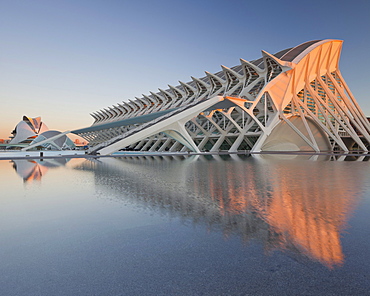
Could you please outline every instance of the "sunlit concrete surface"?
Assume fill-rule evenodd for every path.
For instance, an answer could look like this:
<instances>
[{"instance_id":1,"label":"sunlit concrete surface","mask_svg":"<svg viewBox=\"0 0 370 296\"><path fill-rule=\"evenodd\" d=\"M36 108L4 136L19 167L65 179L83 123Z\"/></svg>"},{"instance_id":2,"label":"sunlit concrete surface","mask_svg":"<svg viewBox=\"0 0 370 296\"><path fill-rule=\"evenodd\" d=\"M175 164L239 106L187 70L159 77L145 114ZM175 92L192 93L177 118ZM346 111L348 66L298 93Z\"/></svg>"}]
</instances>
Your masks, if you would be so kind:
<instances>
[{"instance_id":1,"label":"sunlit concrete surface","mask_svg":"<svg viewBox=\"0 0 370 296\"><path fill-rule=\"evenodd\" d=\"M163 89L95 112L91 114L94 119L93 126L72 131L90 142L90 153L108 155L120 150L148 151L152 152L175 151L224 151L233 152L247 150L254 152L269 151L310 151L314 152L331 151L368 151L370 140L370 125L343 78L339 68L339 61L343 41L327 39L310 41L272 54L262 51L262 58L248 62L241 58L241 64L230 68L223 66L221 71L213 74L207 71L205 77L199 78L192 77L192 81Z\"/></svg>"}]
</instances>

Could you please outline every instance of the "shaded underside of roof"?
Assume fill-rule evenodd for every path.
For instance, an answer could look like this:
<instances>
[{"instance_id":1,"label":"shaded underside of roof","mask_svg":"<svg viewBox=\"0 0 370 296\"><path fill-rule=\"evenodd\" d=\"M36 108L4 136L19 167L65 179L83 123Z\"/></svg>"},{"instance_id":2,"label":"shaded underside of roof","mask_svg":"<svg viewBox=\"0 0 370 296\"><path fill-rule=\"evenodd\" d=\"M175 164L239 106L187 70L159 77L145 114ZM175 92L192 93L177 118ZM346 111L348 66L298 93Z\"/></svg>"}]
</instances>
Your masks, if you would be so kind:
<instances>
[{"instance_id":1,"label":"shaded underside of roof","mask_svg":"<svg viewBox=\"0 0 370 296\"><path fill-rule=\"evenodd\" d=\"M306 49L312 45L318 42L323 41L321 40L312 40L314 41L309 41L301 44L295 47L284 49L272 55L275 56L275 57L284 61L292 62L294 59ZM264 65L263 58L260 58L256 60L252 60L251 63L257 66L262 69L264 69Z\"/></svg>"},{"instance_id":2,"label":"shaded underside of roof","mask_svg":"<svg viewBox=\"0 0 370 296\"><path fill-rule=\"evenodd\" d=\"M155 119L178 108L172 108L174 109L170 109L166 110L135 117L121 120L97 125L94 125L86 128L78 129L71 131L71 133L73 133L77 134L89 132L102 130L111 128L124 126L136 124L141 124Z\"/></svg>"},{"instance_id":3,"label":"shaded underside of roof","mask_svg":"<svg viewBox=\"0 0 370 296\"><path fill-rule=\"evenodd\" d=\"M314 41L309 41L299 45L286 52L284 55L282 55L280 59L284 61L292 62L294 59L306 49L312 45L318 42L323 41L321 40L312 40Z\"/></svg>"}]
</instances>

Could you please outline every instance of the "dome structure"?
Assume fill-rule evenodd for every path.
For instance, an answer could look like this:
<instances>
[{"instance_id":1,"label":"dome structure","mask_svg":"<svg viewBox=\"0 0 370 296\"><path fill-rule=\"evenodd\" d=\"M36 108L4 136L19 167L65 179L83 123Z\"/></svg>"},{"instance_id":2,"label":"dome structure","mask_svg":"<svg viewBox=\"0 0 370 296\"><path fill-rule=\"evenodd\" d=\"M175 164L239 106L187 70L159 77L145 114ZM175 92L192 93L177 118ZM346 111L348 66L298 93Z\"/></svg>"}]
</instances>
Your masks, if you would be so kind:
<instances>
[{"instance_id":1,"label":"dome structure","mask_svg":"<svg viewBox=\"0 0 370 296\"><path fill-rule=\"evenodd\" d=\"M75 144L73 142L69 137L65 135L61 135L61 136L49 142L39 145L45 149L56 150L72 149L75 148ZM56 136L62 134L60 131L52 130L48 130L37 136L30 144L31 145L32 145L45 140Z\"/></svg>"}]
</instances>

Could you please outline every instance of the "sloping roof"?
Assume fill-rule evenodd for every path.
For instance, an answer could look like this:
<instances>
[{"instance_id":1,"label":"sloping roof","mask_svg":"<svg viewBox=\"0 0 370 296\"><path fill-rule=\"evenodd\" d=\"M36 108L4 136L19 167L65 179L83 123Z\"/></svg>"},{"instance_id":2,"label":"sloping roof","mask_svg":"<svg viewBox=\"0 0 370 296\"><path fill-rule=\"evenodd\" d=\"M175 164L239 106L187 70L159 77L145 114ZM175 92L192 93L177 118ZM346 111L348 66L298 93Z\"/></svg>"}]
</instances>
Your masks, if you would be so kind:
<instances>
[{"instance_id":1,"label":"sloping roof","mask_svg":"<svg viewBox=\"0 0 370 296\"><path fill-rule=\"evenodd\" d=\"M294 59L296 57L306 49L310 46L318 42L323 41L321 40L312 40L314 41L309 41L301 44L291 49L284 54L280 59L284 61L292 62Z\"/></svg>"}]
</instances>

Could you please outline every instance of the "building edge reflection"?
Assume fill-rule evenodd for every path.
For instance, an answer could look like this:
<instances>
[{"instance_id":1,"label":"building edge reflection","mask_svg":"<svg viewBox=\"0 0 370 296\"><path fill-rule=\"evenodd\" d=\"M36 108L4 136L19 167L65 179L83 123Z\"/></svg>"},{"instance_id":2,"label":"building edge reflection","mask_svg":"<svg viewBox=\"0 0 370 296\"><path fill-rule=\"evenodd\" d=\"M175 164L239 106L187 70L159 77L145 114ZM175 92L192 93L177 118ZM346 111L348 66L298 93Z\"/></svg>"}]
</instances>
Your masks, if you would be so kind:
<instances>
[{"instance_id":1,"label":"building edge reflection","mask_svg":"<svg viewBox=\"0 0 370 296\"><path fill-rule=\"evenodd\" d=\"M56 159L32 159L28 160L20 159L15 159L11 161L13 167L19 176L23 179L24 183L28 183L34 181L40 181L41 179L47 172L51 168L67 165L65 164L71 159L65 158L58 158Z\"/></svg>"},{"instance_id":2,"label":"building edge reflection","mask_svg":"<svg viewBox=\"0 0 370 296\"><path fill-rule=\"evenodd\" d=\"M341 171L333 170L333 162L316 162L304 160L285 161L263 157L254 158L226 157L184 157L177 159L167 156L155 156L135 158L105 158L86 161L75 169L94 171L96 185L114 192L112 197L117 200L129 200L136 205L180 217L186 221L191 220L194 224L204 223L211 229L222 231L225 236L238 234L246 244L254 238L264 243L266 252L279 250L307 257L330 268L340 266L345 262L340 239L341 233L346 226L347 221L361 194L361 172L351 171L352 176L343 176ZM338 166L346 163L336 162Z\"/></svg>"}]
</instances>

